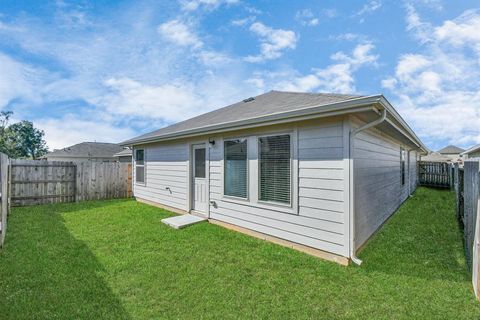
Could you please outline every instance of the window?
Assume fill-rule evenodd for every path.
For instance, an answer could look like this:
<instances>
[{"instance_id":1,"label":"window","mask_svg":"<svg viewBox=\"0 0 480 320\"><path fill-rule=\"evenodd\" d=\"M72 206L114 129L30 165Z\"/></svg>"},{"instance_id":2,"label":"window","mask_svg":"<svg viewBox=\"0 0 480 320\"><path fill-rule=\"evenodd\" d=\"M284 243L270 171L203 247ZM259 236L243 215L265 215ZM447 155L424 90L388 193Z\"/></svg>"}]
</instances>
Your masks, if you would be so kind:
<instances>
[{"instance_id":1,"label":"window","mask_svg":"<svg viewBox=\"0 0 480 320\"><path fill-rule=\"evenodd\" d=\"M236 140L224 141L224 195L242 198L247 198L247 185L248 181L247 174L247 139L238 139Z\"/></svg>"},{"instance_id":2,"label":"window","mask_svg":"<svg viewBox=\"0 0 480 320\"><path fill-rule=\"evenodd\" d=\"M405 150L404 148L400 148L400 161L401 179L401 184L404 185L405 183L405 158L406 158L405 154Z\"/></svg>"},{"instance_id":3,"label":"window","mask_svg":"<svg viewBox=\"0 0 480 320\"><path fill-rule=\"evenodd\" d=\"M206 161L205 157L206 153L206 149L204 148L197 148L194 153L195 159L194 158L195 163L194 174L195 178L205 178L206 176Z\"/></svg>"},{"instance_id":4,"label":"window","mask_svg":"<svg viewBox=\"0 0 480 320\"><path fill-rule=\"evenodd\" d=\"M144 154L144 150L142 149L137 149L135 155L135 179L136 183L145 183L145 173Z\"/></svg>"},{"instance_id":5,"label":"window","mask_svg":"<svg viewBox=\"0 0 480 320\"><path fill-rule=\"evenodd\" d=\"M279 135L277 136L262 137L258 138L259 146L259 200L277 202L286 204L290 204L291 192L291 166L290 135Z\"/></svg>"}]
</instances>

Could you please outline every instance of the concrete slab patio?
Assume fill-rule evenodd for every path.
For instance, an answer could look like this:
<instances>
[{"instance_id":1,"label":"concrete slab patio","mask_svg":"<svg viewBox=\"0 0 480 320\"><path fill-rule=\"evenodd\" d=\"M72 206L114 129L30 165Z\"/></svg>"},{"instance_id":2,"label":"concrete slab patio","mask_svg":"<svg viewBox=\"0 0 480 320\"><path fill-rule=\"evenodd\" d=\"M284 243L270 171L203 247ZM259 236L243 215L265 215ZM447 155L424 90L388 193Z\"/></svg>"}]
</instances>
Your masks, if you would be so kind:
<instances>
[{"instance_id":1,"label":"concrete slab patio","mask_svg":"<svg viewBox=\"0 0 480 320\"><path fill-rule=\"evenodd\" d=\"M183 215L172 217L167 218L160 220L165 224L170 226L173 228L177 229L181 229L194 224L205 221L208 219L189 214L185 214L187 215Z\"/></svg>"}]
</instances>

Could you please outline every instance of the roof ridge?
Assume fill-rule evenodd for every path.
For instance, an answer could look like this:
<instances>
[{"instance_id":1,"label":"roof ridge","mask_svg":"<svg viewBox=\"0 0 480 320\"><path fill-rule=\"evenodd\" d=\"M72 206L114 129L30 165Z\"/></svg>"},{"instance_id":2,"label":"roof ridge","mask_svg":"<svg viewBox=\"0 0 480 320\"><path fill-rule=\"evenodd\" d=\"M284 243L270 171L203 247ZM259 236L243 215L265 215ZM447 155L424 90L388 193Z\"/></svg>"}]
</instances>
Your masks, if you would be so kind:
<instances>
[{"instance_id":1,"label":"roof ridge","mask_svg":"<svg viewBox=\"0 0 480 320\"><path fill-rule=\"evenodd\" d=\"M306 94L313 95L330 96L349 97L361 97L364 95L350 94L339 93L319 92L303 92L295 91L273 90L269 91L272 92L282 93L295 94Z\"/></svg>"}]
</instances>

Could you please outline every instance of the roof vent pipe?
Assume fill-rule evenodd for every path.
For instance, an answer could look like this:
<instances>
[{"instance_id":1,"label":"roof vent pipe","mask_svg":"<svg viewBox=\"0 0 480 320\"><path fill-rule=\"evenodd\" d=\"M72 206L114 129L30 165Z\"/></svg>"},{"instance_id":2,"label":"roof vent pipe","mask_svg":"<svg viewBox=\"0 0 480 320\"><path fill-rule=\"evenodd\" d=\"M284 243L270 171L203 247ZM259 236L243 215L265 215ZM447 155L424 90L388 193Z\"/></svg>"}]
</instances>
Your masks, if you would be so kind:
<instances>
[{"instance_id":1,"label":"roof vent pipe","mask_svg":"<svg viewBox=\"0 0 480 320\"><path fill-rule=\"evenodd\" d=\"M356 135L360 132L375 126L385 121L387 112L386 113L386 109L382 109L381 113L379 118L375 120L357 128L354 130L350 131L350 141L349 156L349 177L350 183L349 196L350 200L349 202L350 206L349 210L350 222L350 258L356 265L361 265L362 261L356 255L355 223L355 213L354 180L354 163L353 159L354 147L354 139Z\"/></svg>"}]
</instances>

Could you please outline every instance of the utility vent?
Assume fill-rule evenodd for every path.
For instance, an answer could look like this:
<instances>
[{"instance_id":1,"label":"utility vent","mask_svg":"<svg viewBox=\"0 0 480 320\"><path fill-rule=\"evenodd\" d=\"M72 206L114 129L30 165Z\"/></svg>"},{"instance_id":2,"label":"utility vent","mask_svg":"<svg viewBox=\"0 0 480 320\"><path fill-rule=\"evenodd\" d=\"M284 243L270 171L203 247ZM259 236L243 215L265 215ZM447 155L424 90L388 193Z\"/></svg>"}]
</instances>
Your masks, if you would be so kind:
<instances>
[{"instance_id":1,"label":"utility vent","mask_svg":"<svg viewBox=\"0 0 480 320\"><path fill-rule=\"evenodd\" d=\"M246 103L250 102L256 99L252 97L249 98L245 99L244 98L243 102Z\"/></svg>"}]
</instances>

